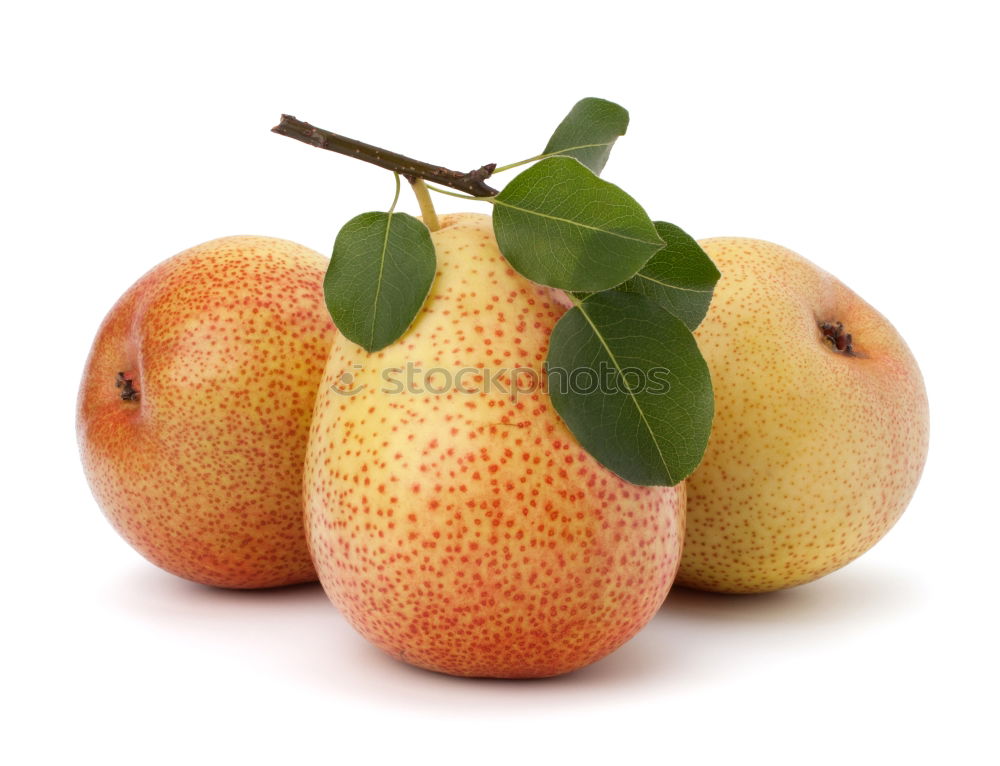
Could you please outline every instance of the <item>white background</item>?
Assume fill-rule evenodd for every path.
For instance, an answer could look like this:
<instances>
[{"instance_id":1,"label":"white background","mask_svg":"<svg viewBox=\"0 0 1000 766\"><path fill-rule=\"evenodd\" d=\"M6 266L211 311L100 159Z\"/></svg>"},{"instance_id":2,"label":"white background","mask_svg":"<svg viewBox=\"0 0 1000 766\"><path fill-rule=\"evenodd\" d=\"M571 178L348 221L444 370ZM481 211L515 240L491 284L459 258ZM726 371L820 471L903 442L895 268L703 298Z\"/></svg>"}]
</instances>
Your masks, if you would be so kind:
<instances>
[{"instance_id":1,"label":"white background","mask_svg":"<svg viewBox=\"0 0 1000 766\"><path fill-rule=\"evenodd\" d=\"M395 763L635 763L996 763L997 673L997 379L998 192L997 43L989 3L521 3L191 3L10 3L0 17L3 288L2 558L3 609L0 760L10 764ZM459 170L532 156L575 100L589 94L616 100L631 109L632 124L604 173L650 209L698 237L743 234L790 246L840 277L897 324L923 367L932 406L931 455L912 507L885 540L856 563L812 585L759 597L724 597L677 590L646 630L612 657L565 678L534 682L469 681L418 671L385 658L354 634L315 586L260 593L222 592L180 581L151 567L114 534L91 498L77 458L73 420L78 377L99 320L126 287L155 263L205 239L242 232L287 237L328 253L339 225L361 211L386 208L394 191L390 174L268 133L281 112ZM439 211L464 209L462 201L438 197Z\"/></svg>"}]
</instances>

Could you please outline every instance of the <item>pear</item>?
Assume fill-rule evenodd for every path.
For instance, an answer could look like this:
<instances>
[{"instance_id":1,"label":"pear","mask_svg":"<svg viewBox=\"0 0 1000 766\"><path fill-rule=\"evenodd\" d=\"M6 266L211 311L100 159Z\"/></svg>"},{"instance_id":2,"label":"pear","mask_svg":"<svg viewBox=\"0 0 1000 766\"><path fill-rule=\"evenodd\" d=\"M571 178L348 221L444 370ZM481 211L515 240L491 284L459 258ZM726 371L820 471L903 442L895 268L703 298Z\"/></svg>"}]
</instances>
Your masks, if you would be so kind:
<instances>
[{"instance_id":1,"label":"pear","mask_svg":"<svg viewBox=\"0 0 1000 766\"><path fill-rule=\"evenodd\" d=\"M687 532L678 583L702 589L735 593L763 592L806 583L844 566L875 544L901 516L917 486L928 449L928 404L920 370L905 342L885 318L837 279L788 249L767 242L736 238L713 238L700 243L722 272L709 312L695 333L712 375L717 409L708 448L701 465L688 480Z\"/></svg>"},{"instance_id":2,"label":"pear","mask_svg":"<svg viewBox=\"0 0 1000 766\"><path fill-rule=\"evenodd\" d=\"M259 588L315 580L302 525L301 472L314 397L335 331L324 305L322 287L327 259L301 245L274 238L243 236L212 240L168 259L139 279L118 301L100 326L85 368L78 399L77 429L84 470L96 499L113 526L143 556L169 572L200 583L233 588Z\"/></svg>"},{"instance_id":3,"label":"pear","mask_svg":"<svg viewBox=\"0 0 1000 766\"><path fill-rule=\"evenodd\" d=\"M307 453L304 482L307 533L319 577L330 599L361 634L388 654L417 666L454 675L514 678L552 676L574 670L603 657L631 638L660 607L675 575L682 543L684 488L637 487L622 480L586 453L553 410L541 373L552 328L566 309L566 295L518 276L501 256L487 215L442 215L440 229L432 233L439 269L425 305L407 333L396 343L371 355L341 336L335 340L317 401Z\"/></svg>"}]
</instances>

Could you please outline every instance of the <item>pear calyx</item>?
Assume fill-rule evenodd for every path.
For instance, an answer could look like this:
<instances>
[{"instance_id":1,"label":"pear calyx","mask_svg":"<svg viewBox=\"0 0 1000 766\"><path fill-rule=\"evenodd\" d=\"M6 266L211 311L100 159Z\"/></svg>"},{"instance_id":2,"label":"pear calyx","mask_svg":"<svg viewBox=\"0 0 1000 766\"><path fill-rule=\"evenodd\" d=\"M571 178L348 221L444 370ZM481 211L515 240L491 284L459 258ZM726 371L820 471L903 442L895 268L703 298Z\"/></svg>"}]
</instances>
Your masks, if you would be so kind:
<instances>
[{"instance_id":1,"label":"pear calyx","mask_svg":"<svg viewBox=\"0 0 1000 766\"><path fill-rule=\"evenodd\" d=\"M133 379L126 377L124 372L118 372L116 378L115 387L121 390L120 396L123 401L138 401L139 397L139 392L134 388Z\"/></svg>"},{"instance_id":2,"label":"pear calyx","mask_svg":"<svg viewBox=\"0 0 1000 766\"><path fill-rule=\"evenodd\" d=\"M823 336L823 339L829 343L832 349L847 356L858 356L853 347L853 339L851 333L846 333L841 322L831 322L826 321L818 323Z\"/></svg>"}]
</instances>

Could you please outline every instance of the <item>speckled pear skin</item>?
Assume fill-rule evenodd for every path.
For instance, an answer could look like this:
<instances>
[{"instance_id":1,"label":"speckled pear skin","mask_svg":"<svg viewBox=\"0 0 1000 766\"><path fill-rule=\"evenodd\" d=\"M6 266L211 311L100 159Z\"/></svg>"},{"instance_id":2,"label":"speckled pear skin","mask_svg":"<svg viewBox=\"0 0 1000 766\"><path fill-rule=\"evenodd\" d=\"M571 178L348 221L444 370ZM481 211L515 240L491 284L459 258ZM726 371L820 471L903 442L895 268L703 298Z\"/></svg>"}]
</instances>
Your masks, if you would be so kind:
<instances>
[{"instance_id":1,"label":"speckled pear skin","mask_svg":"<svg viewBox=\"0 0 1000 766\"><path fill-rule=\"evenodd\" d=\"M117 531L142 555L168 572L204 584L232 588L261 588L316 580L302 525L301 475L312 406L335 330L324 305L322 286L327 260L315 252L286 240L239 235L210 241L168 259L137 281L114 306L100 327L85 368L78 399L77 432L85 472L98 504Z\"/></svg>"},{"instance_id":2,"label":"speckled pear skin","mask_svg":"<svg viewBox=\"0 0 1000 766\"><path fill-rule=\"evenodd\" d=\"M683 534L684 488L634 487L601 466L582 449L554 411L545 391L524 394L515 402L501 392L482 393L482 379L463 378L464 387L481 393L412 394L387 392L380 371L413 363L423 369L542 368L552 327L565 310L565 296L519 277L500 256L487 215L443 215L441 229L433 234L439 270L427 302L407 334L395 344L372 355L340 336L335 342L316 404L305 469L306 524L316 567L327 595L360 633L388 654L419 667L461 676L516 678L555 676L584 666L614 651L647 623L665 598L678 566ZM363 392L347 397L338 391L365 386Z\"/></svg>"},{"instance_id":3,"label":"speckled pear skin","mask_svg":"<svg viewBox=\"0 0 1000 766\"><path fill-rule=\"evenodd\" d=\"M712 375L717 411L706 455L688 482L687 533L678 583L707 590L735 593L764 592L806 583L842 567L874 545L901 516L915 490L927 455L929 418L927 398L918 365L901 337L885 318L835 278L792 251L762 240L717 237L699 242L723 273L707 315L695 333ZM843 323L843 332L851 335L854 355L836 349L819 325Z\"/></svg>"}]
</instances>

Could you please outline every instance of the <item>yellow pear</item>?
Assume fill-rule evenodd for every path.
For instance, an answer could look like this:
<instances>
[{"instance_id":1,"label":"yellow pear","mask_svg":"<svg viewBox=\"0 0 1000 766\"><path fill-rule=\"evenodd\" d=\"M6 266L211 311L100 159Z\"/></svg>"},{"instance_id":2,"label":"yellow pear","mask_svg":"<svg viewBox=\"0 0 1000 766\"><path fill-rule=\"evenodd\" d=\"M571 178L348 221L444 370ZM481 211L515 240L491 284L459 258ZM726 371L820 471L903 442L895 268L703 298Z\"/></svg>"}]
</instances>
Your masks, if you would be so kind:
<instances>
[{"instance_id":1,"label":"yellow pear","mask_svg":"<svg viewBox=\"0 0 1000 766\"><path fill-rule=\"evenodd\" d=\"M722 272L708 314L695 333L712 375L717 410L706 455L688 482L687 532L678 583L707 590L737 593L769 591L809 582L843 566L873 546L903 514L919 480L928 447L928 405L920 371L905 342L885 318L834 277L792 251L767 242L736 238L713 238L700 243Z\"/></svg>"},{"instance_id":2,"label":"yellow pear","mask_svg":"<svg viewBox=\"0 0 1000 766\"><path fill-rule=\"evenodd\" d=\"M636 487L619 478L586 453L559 418L540 382L551 329L566 309L564 294L532 283L514 272L499 253L488 215L443 215L440 229L432 233L439 271L426 303L408 332L396 343L372 355L340 335L335 341L317 400L307 453L304 482L307 532L319 577L330 599L361 634L390 655L421 667L462 676L535 677L566 673L605 656L632 637L659 608L676 573L683 536L684 488Z\"/></svg>"},{"instance_id":3,"label":"yellow pear","mask_svg":"<svg viewBox=\"0 0 1000 766\"><path fill-rule=\"evenodd\" d=\"M167 259L138 280L117 302L100 326L85 368L78 399L77 428L84 470L98 503L116 530L143 556L169 572L200 583L231 588L260 588L316 580L302 528L301 469L315 393L335 331L322 299L326 258L302 245L270 237L236 236L209 241Z\"/></svg>"}]
</instances>

